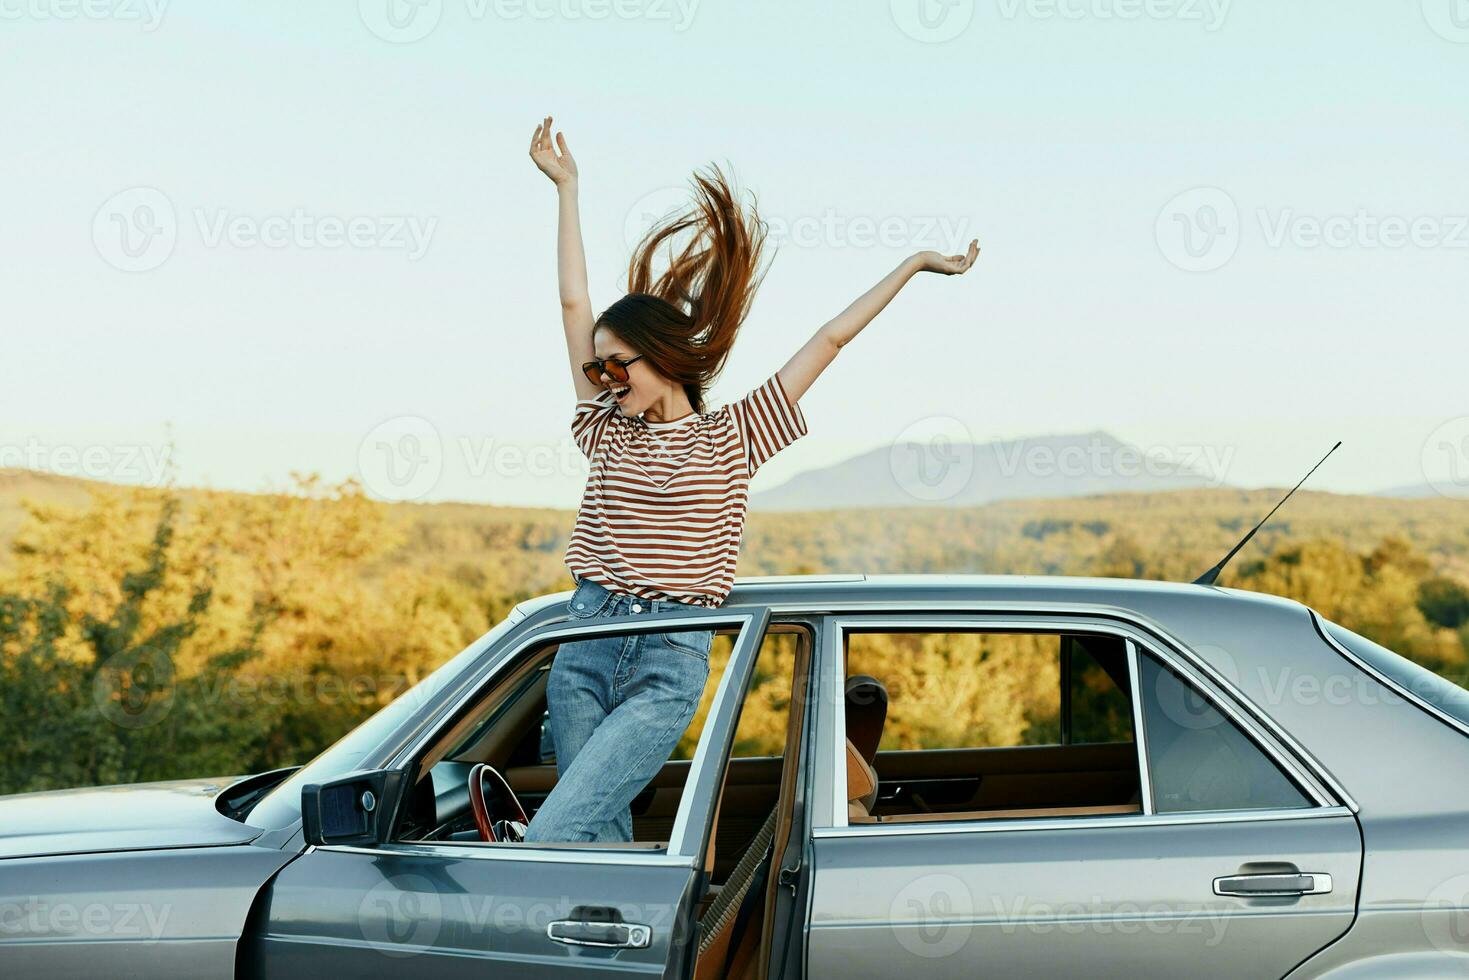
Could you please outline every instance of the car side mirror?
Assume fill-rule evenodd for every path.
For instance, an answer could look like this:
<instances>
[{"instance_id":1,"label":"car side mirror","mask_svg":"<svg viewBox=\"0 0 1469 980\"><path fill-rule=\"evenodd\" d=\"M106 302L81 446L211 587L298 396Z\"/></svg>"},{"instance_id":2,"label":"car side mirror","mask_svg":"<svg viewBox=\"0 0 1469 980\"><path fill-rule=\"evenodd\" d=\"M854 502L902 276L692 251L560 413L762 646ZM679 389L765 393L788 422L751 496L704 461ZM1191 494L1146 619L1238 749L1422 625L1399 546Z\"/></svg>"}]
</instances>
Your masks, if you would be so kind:
<instances>
[{"instance_id":1,"label":"car side mirror","mask_svg":"<svg viewBox=\"0 0 1469 980\"><path fill-rule=\"evenodd\" d=\"M359 770L324 783L305 785L302 790L303 836L308 845L368 845L384 843L390 839L404 785L405 773L400 770Z\"/></svg>"}]
</instances>

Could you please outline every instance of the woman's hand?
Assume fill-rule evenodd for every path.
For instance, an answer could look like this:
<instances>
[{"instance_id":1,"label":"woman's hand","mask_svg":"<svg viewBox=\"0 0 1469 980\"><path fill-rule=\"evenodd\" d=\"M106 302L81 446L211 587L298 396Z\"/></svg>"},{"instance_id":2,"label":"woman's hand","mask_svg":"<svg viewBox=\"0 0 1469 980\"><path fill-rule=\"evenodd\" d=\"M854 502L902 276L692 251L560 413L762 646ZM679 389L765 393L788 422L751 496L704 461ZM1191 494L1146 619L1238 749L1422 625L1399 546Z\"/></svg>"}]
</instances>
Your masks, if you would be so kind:
<instances>
[{"instance_id":1,"label":"woman's hand","mask_svg":"<svg viewBox=\"0 0 1469 980\"><path fill-rule=\"evenodd\" d=\"M577 166L567 146L563 134L558 132L555 138L557 146L552 146L551 135L552 116L547 115L535 131L530 148L530 156L538 168L559 187L568 182L574 182L578 176Z\"/></svg>"},{"instance_id":2,"label":"woman's hand","mask_svg":"<svg viewBox=\"0 0 1469 980\"><path fill-rule=\"evenodd\" d=\"M920 271L934 272L949 275L957 275L965 272L974 264L979 252L977 239L972 239L966 254L946 256L936 251L926 251L918 253L915 257L920 262Z\"/></svg>"}]
</instances>

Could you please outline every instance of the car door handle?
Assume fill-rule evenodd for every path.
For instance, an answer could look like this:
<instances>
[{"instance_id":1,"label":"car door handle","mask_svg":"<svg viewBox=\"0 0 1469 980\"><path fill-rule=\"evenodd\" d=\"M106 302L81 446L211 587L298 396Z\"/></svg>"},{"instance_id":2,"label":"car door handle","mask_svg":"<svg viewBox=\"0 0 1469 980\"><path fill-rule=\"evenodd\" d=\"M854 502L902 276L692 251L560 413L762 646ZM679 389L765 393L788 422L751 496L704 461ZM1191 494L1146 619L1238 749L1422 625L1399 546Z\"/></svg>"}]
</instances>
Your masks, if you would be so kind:
<instances>
[{"instance_id":1,"label":"car door handle","mask_svg":"<svg viewBox=\"0 0 1469 980\"><path fill-rule=\"evenodd\" d=\"M571 945L625 948L645 948L651 943L652 928L645 924L569 919L550 922L547 927L547 936L554 941Z\"/></svg>"},{"instance_id":2,"label":"car door handle","mask_svg":"<svg viewBox=\"0 0 1469 980\"><path fill-rule=\"evenodd\" d=\"M1219 877L1213 878L1213 890L1216 895L1251 897L1293 896L1330 893L1332 889L1331 875L1324 873L1262 873Z\"/></svg>"}]
</instances>

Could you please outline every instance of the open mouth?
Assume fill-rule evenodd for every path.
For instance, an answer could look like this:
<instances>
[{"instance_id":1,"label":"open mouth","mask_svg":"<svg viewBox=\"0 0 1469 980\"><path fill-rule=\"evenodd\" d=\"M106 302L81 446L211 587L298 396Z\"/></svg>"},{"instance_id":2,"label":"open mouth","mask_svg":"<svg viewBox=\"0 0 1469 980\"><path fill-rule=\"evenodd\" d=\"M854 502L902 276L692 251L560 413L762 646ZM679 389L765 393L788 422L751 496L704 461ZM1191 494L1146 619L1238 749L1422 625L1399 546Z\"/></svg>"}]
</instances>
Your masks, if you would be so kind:
<instances>
[{"instance_id":1,"label":"open mouth","mask_svg":"<svg viewBox=\"0 0 1469 980\"><path fill-rule=\"evenodd\" d=\"M630 392L630 385L612 385L610 389L615 399L622 401Z\"/></svg>"}]
</instances>

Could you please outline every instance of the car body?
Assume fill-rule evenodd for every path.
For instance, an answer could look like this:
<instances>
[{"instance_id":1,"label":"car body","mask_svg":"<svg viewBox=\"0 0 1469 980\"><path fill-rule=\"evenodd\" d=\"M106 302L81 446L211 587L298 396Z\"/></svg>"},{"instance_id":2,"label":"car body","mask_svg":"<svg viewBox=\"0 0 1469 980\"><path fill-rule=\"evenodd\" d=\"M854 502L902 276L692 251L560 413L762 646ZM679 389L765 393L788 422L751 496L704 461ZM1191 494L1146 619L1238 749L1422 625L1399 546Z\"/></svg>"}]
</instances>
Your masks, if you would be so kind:
<instances>
[{"instance_id":1,"label":"car body","mask_svg":"<svg viewBox=\"0 0 1469 980\"><path fill-rule=\"evenodd\" d=\"M742 834L721 890L747 884L758 924L740 975L864 978L1043 975L1340 978L1469 976L1469 719L1460 690L1286 599L1199 585L1056 577L854 575L740 579L723 607L642 617L568 616L565 592L534 599L305 768L246 778L76 790L0 798L0 976L397 976L408 970L443 976L718 976L722 969L700 955L717 836ZM408 839L403 829L420 804L436 819L463 811L451 735L490 744L540 678L528 658L578 635L679 627L720 629L730 647L692 759L669 761L644 819L663 847L484 845L444 826ZM1055 746L868 751L867 767L855 757L849 640L868 633L1062 637L1062 685L1088 643L1107 651L1132 724L1130 739L1106 744L1067 739L1079 696L1062 687L1062 736ZM781 629L802 637L786 744L780 756L733 760L736 725L761 642ZM550 788L534 764L508 770L527 799ZM769 857L751 872L758 819L770 806ZM361 804L344 818L319 802L336 787ZM1043 805L993 807L1009 791ZM1106 805L1087 806L1087 786L1108 794ZM1199 704L1181 713L1179 691ZM584 938L617 934L615 946Z\"/></svg>"}]
</instances>

